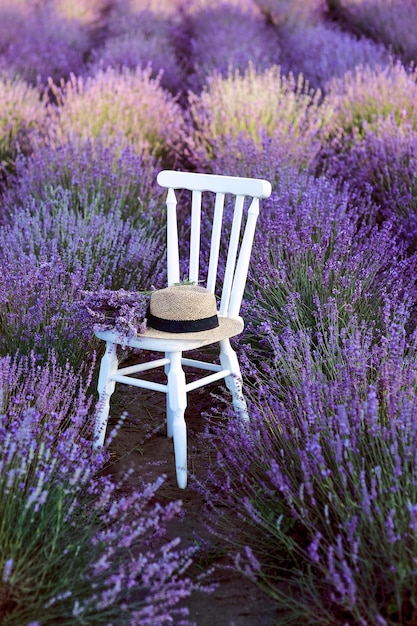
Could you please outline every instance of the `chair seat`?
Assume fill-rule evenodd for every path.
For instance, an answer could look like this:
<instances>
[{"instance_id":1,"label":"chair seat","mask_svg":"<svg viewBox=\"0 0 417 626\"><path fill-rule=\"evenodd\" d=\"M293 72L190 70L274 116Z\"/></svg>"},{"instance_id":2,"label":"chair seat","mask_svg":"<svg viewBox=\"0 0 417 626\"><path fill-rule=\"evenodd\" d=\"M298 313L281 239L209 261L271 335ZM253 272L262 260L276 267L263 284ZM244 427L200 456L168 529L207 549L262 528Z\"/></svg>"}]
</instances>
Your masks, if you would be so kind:
<instances>
[{"instance_id":1,"label":"chair seat","mask_svg":"<svg viewBox=\"0 0 417 626\"><path fill-rule=\"evenodd\" d=\"M173 338L173 334L151 328L147 328L144 333L137 337L128 339L114 331L109 330L95 333L98 338L107 342L124 345L129 347L148 350L153 350L161 352L180 352L196 349L215 343L224 339L228 339L241 333L244 327L243 319L241 317L235 318L218 315L219 327L213 329L208 331L203 332L204 339L201 332L178 333L177 337Z\"/></svg>"}]
</instances>

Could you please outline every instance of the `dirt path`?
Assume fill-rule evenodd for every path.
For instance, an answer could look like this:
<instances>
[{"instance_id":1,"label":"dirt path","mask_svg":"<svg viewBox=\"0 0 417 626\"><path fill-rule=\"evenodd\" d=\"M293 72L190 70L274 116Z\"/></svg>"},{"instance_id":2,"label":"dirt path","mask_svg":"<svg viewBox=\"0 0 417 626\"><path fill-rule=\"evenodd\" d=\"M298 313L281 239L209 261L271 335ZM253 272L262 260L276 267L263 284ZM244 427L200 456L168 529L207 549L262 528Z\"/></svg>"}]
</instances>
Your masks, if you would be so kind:
<instances>
[{"instance_id":1,"label":"dirt path","mask_svg":"<svg viewBox=\"0 0 417 626\"><path fill-rule=\"evenodd\" d=\"M198 626L275 626L279 623L274 603L258 587L242 576L227 568L226 547L206 529L203 497L193 487L193 475L202 477L210 459L199 435L204 429L204 419L201 415L202 409L211 399L209 386L191 393L187 414L190 485L186 490L180 490L176 484L172 444L165 434L165 395L119 384L112 399L112 421L126 411L127 417L111 447L112 459L111 473L122 473L128 468L134 468L130 480L137 485L143 481L148 482L165 473L167 479L157 493L162 501L182 499L183 503L183 513L181 518L172 520L168 528L168 538L180 537L184 547L197 544L202 547L194 567L197 573L213 567L209 580L217 584L216 590L210 594L195 592L185 603L190 612L190 619Z\"/></svg>"}]
</instances>

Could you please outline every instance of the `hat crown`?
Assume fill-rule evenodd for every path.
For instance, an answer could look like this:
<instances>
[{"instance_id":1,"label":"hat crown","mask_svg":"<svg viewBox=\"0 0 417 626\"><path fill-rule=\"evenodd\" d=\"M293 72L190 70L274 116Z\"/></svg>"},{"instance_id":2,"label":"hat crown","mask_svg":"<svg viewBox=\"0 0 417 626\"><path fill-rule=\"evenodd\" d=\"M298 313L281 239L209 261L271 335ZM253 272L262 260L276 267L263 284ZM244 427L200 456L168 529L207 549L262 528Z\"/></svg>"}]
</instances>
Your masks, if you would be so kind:
<instances>
[{"instance_id":1,"label":"hat crown","mask_svg":"<svg viewBox=\"0 0 417 626\"><path fill-rule=\"evenodd\" d=\"M174 285L167 288L155 291L151 294L150 305L149 309L151 314L157 317L175 321L193 321L203 319L217 315L216 300L214 294L209 291L205 288L194 284L186 284L182 285Z\"/></svg>"}]
</instances>

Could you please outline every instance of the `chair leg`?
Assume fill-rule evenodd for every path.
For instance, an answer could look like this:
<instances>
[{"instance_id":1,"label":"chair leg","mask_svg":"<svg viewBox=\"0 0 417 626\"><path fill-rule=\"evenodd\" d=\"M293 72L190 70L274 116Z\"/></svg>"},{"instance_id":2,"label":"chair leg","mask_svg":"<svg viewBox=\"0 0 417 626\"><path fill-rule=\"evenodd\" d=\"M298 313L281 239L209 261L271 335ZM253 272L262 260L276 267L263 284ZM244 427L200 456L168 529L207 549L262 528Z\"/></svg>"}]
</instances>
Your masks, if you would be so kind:
<instances>
[{"instance_id":1,"label":"chair leg","mask_svg":"<svg viewBox=\"0 0 417 626\"><path fill-rule=\"evenodd\" d=\"M247 404L243 394L243 389L242 378L240 368L236 354L232 347L231 347L229 339L220 341L220 363L224 369L228 369L233 373L225 378L226 385L232 395L232 399L234 408L239 417L244 421L248 421L249 419Z\"/></svg>"},{"instance_id":2,"label":"chair leg","mask_svg":"<svg viewBox=\"0 0 417 626\"><path fill-rule=\"evenodd\" d=\"M175 461L177 482L178 486L183 489L187 484L187 431L184 416L187 403L186 392L186 384L185 375L181 363L182 352L175 352L171 353L167 353L167 358L171 358L167 373L168 385L167 400L169 404L171 419Z\"/></svg>"},{"instance_id":3,"label":"chair leg","mask_svg":"<svg viewBox=\"0 0 417 626\"><path fill-rule=\"evenodd\" d=\"M117 349L117 345L107 341L105 353L102 358L100 368L98 384L98 392L99 396L98 411L96 415L95 428L94 434L93 447L96 448L103 446L105 437L110 407L110 399L115 389L115 381L111 381L111 376L116 373L118 368Z\"/></svg>"},{"instance_id":4,"label":"chair leg","mask_svg":"<svg viewBox=\"0 0 417 626\"><path fill-rule=\"evenodd\" d=\"M166 395L166 409L167 431L167 437L172 439L173 435L173 428L174 414L171 408L169 398L169 392ZM170 370L170 364L166 364L164 368L165 373L168 378L169 368ZM165 354L165 358L169 358L169 355Z\"/></svg>"}]
</instances>

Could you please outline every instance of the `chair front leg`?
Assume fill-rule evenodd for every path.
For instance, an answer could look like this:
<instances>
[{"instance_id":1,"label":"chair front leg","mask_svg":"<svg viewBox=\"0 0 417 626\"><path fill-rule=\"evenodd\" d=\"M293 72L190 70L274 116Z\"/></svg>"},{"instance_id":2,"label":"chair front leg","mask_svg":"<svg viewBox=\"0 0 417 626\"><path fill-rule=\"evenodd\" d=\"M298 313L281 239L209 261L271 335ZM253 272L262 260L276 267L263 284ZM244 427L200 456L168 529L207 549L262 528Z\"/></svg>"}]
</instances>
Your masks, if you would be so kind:
<instances>
[{"instance_id":1,"label":"chair front leg","mask_svg":"<svg viewBox=\"0 0 417 626\"><path fill-rule=\"evenodd\" d=\"M186 392L186 384L185 375L181 363L182 352L173 352L166 355L170 360L167 377L168 392L167 393L167 401L169 405L173 439L177 482L179 487L183 489L187 484L187 431L184 416L187 403Z\"/></svg>"},{"instance_id":2,"label":"chair front leg","mask_svg":"<svg viewBox=\"0 0 417 626\"><path fill-rule=\"evenodd\" d=\"M220 362L223 368L231 371L231 374L225 378L226 385L232 395L233 406L238 416L244 421L248 421L249 417L246 400L243 394L243 386L241 372L237 356L230 344L229 338L224 340L220 341Z\"/></svg>"},{"instance_id":3,"label":"chair front leg","mask_svg":"<svg viewBox=\"0 0 417 626\"><path fill-rule=\"evenodd\" d=\"M110 399L115 389L115 382L110 379L117 371L118 367L117 350L117 344L106 342L106 350L102 358L100 368L98 383L98 387L99 401L97 407L93 445L94 449L103 446L105 437L110 407Z\"/></svg>"}]
</instances>

